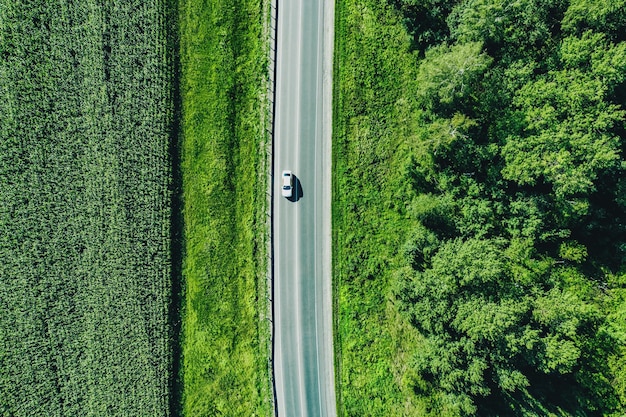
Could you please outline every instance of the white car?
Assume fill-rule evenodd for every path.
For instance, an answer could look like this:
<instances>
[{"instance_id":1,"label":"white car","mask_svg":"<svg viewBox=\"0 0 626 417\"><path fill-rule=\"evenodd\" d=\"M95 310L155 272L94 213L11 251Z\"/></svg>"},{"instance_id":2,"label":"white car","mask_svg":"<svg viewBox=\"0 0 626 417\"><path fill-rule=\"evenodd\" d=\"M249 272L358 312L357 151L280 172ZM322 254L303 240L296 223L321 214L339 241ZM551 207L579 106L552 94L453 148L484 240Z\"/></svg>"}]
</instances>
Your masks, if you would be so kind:
<instances>
[{"instance_id":1,"label":"white car","mask_svg":"<svg viewBox=\"0 0 626 417\"><path fill-rule=\"evenodd\" d=\"M293 181L294 183L292 171L288 170L283 170L282 175L282 196L287 198L291 198L293 194Z\"/></svg>"}]
</instances>

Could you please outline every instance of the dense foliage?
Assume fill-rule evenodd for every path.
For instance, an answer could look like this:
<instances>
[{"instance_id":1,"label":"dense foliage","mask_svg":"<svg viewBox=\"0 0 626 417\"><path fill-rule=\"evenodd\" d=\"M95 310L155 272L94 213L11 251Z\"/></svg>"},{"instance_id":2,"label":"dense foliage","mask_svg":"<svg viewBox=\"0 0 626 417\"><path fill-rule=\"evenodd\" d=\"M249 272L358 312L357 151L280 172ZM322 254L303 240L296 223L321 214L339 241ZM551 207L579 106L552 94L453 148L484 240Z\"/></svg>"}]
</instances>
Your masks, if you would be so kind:
<instances>
[{"instance_id":1,"label":"dense foliage","mask_svg":"<svg viewBox=\"0 0 626 417\"><path fill-rule=\"evenodd\" d=\"M171 395L176 371L173 356L176 334L170 315L172 300L172 264L170 235L172 168L170 150L174 116L171 49L174 44L172 4L166 1L30 1L0 0L0 337L0 416L170 416L176 404Z\"/></svg>"},{"instance_id":2,"label":"dense foliage","mask_svg":"<svg viewBox=\"0 0 626 417\"><path fill-rule=\"evenodd\" d=\"M269 304L267 281L267 184L269 123L268 80L269 1L199 0L180 0L181 37L182 99L182 162L185 234L184 275L186 294L183 322L183 367L184 375L183 416L194 417L270 415L272 411L269 369Z\"/></svg>"},{"instance_id":3,"label":"dense foliage","mask_svg":"<svg viewBox=\"0 0 626 417\"><path fill-rule=\"evenodd\" d=\"M370 397L383 396L391 405L370 409L372 415L420 413L424 415L623 415L626 406L624 297L626 268L624 127L626 98L626 16L621 2L586 0L559 1L523 0L512 3L496 0L437 1L397 0L381 6L364 0L347 2L342 19L349 37L339 49L347 66L366 65L359 90L340 69L341 122L337 166L349 176L356 172L361 195L379 191L382 201L359 207L350 203L357 194L336 198L343 211L336 215L339 227L349 229L367 218L362 213L378 211L378 218L371 220L371 241L364 247L348 247L358 233L337 237L341 256L350 262L336 266L341 278L340 338L350 355L370 357L397 378L395 391L370 376L365 386ZM367 331L368 335L387 327L390 349L372 348L382 339L355 332L356 297L363 303L386 301L386 307L373 309L379 324ZM353 400L350 356L344 355L344 406L348 415L363 415L364 407ZM373 33L396 32L400 21L408 39L397 36L384 46ZM354 9L378 16L365 25L348 14ZM360 44L369 56L367 63L349 53ZM354 285L366 277L365 286L377 285L382 297ZM360 170L388 174L385 180L361 174ZM402 164L399 175L379 167L386 164L388 169ZM393 236L402 236L404 243L395 246ZM390 93L392 79L401 93ZM353 160L357 147L365 157ZM414 68L405 67L412 56ZM386 153L380 148L396 145ZM366 105L368 98L379 107Z\"/></svg>"}]
</instances>

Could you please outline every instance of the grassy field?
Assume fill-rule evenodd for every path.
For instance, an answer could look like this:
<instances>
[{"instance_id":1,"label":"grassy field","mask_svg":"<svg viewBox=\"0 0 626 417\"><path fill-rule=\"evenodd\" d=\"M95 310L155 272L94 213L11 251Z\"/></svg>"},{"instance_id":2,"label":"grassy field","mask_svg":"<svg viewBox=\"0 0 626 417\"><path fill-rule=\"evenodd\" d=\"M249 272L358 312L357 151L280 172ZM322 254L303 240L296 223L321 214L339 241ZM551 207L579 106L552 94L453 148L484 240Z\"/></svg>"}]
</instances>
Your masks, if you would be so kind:
<instances>
[{"instance_id":1,"label":"grassy field","mask_svg":"<svg viewBox=\"0 0 626 417\"><path fill-rule=\"evenodd\" d=\"M183 322L184 415L189 417L270 415L272 410L268 368L269 312L266 283L266 192L268 100L267 95L268 44L265 40L269 8L268 1L209 1L183 0L180 7L181 37L183 160L185 241L184 274L186 294Z\"/></svg>"},{"instance_id":2,"label":"grassy field","mask_svg":"<svg viewBox=\"0 0 626 417\"><path fill-rule=\"evenodd\" d=\"M366 0L346 0L337 3L334 136L333 141L333 234L334 283L338 296L337 333L335 347L339 359L338 376L341 411L344 416L387 416L420 415L420 408L408 400L401 390L401 378L407 361L405 344L415 344L417 335L400 320L392 304L391 288L394 278L391 272L398 263L398 255L409 220L400 215L399 205L403 204L402 192L403 152L411 142L411 128L413 123L416 61L409 51L410 40L397 14L379 2Z\"/></svg>"},{"instance_id":3,"label":"grassy field","mask_svg":"<svg viewBox=\"0 0 626 417\"><path fill-rule=\"evenodd\" d=\"M168 1L149 2L128 0L114 2L86 1L77 2L1 0L0 9L0 253L0 416L168 416L176 407L171 395L174 384L176 331L169 314L172 306L171 213L172 162L170 152L174 116L172 58L167 49L173 38L169 28L176 26L175 5Z\"/></svg>"}]
</instances>

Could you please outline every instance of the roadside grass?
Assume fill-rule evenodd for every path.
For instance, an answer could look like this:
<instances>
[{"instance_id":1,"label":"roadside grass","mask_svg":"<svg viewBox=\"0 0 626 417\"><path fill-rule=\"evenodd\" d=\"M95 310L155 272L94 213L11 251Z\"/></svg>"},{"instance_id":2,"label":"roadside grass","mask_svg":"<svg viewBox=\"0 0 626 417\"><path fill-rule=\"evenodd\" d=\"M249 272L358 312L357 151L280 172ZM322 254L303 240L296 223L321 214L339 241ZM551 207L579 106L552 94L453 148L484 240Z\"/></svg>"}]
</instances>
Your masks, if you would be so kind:
<instances>
[{"instance_id":1,"label":"roadside grass","mask_svg":"<svg viewBox=\"0 0 626 417\"><path fill-rule=\"evenodd\" d=\"M266 194L268 161L266 146L269 137L267 129L269 104L267 99L268 43L266 25L270 2L225 0L215 1L180 0L181 39L182 161L185 249L183 268L186 298L183 317L183 412L185 416L269 416L272 412L269 360L269 313L266 252L268 227L266 220Z\"/></svg>"},{"instance_id":2,"label":"roadside grass","mask_svg":"<svg viewBox=\"0 0 626 417\"><path fill-rule=\"evenodd\" d=\"M410 40L399 15L383 2L368 0L342 0L336 4L336 46L334 84L333 193L333 274L335 293L338 298L335 314L335 349L337 360L339 411L343 416L388 416L423 415L423 408L403 392L402 372L411 358L407 355L419 341L419 336L397 316L391 294L394 278L391 273L398 261L405 230L409 229L409 219L404 215L403 182L404 151L416 139L411 137L412 126L416 123L415 82L416 57L410 50Z\"/></svg>"}]
</instances>

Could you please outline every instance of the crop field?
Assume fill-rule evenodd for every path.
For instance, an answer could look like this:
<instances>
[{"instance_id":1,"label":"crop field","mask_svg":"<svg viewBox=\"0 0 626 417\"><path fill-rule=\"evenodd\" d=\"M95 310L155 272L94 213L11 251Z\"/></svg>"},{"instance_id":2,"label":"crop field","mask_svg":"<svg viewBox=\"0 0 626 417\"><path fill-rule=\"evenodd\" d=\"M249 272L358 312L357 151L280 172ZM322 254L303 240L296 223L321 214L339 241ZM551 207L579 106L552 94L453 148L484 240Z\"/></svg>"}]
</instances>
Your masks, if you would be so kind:
<instances>
[{"instance_id":1,"label":"crop field","mask_svg":"<svg viewBox=\"0 0 626 417\"><path fill-rule=\"evenodd\" d=\"M175 133L172 43L175 39L176 4L166 0L153 2L134 0L100 1L0 0L0 311L0 416L121 416L166 416L175 414L177 332L171 312L176 305L176 287L172 282L172 212L173 180L172 139Z\"/></svg>"}]
</instances>

